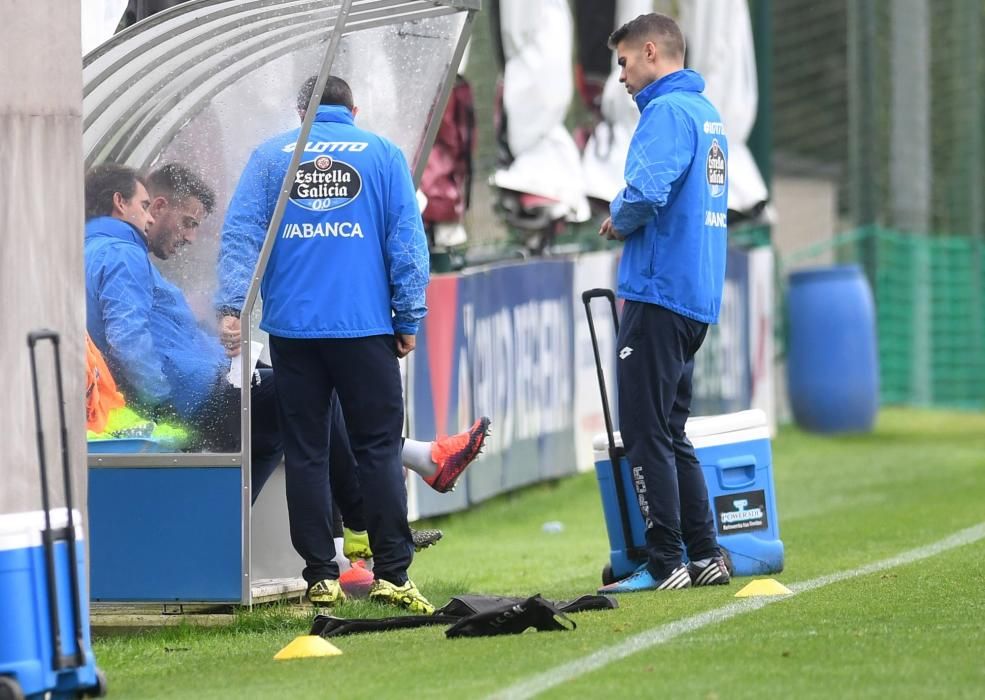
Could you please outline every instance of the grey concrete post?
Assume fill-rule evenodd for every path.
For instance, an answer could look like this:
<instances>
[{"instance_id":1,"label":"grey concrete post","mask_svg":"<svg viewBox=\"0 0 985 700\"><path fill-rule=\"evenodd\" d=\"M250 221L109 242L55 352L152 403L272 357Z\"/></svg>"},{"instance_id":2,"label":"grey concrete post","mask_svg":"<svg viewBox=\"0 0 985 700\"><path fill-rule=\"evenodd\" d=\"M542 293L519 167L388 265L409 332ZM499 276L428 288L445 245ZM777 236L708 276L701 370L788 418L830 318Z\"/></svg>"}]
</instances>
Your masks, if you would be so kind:
<instances>
[{"instance_id":1,"label":"grey concrete post","mask_svg":"<svg viewBox=\"0 0 985 700\"><path fill-rule=\"evenodd\" d=\"M83 205L81 123L81 42L79 0L0 0L0 171L0 365L3 381L0 391L0 514L41 509L27 332L45 326L60 333L75 505L85 512L84 313L84 286L82 261ZM50 346L39 345L39 373L49 470L54 485L52 505L64 505L55 385Z\"/></svg>"}]
</instances>

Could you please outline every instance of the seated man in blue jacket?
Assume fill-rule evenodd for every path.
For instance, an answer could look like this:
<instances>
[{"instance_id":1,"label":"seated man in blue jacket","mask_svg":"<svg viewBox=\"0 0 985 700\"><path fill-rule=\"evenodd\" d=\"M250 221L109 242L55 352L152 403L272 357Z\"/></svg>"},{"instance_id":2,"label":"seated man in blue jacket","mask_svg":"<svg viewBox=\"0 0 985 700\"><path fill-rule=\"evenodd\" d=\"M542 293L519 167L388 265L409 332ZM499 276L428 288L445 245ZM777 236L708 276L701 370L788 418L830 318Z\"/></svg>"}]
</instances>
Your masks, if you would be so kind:
<instances>
[{"instance_id":1,"label":"seated man in blue jacket","mask_svg":"<svg viewBox=\"0 0 985 700\"><path fill-rule=\"evenodd\" d=\"M128 400L144 414L159 419L178 420L198 434L193 448L209 451L238 451L240 392L226 381L229 361L216 337L202 329L180 289L163 277L148 255L167 260L182 246L193 242L198 225L216 204L212 190L186 169L167 166L155 174L159 192L152 196L143 180L134 170L117 164L102 164L87 173L85 187L86 223L84 254L86 281L87 328ZM252 392L251 450L257 493L265 478L279 463L282 453L270 369L260 369L253 375Z\"/></svg>"},{"instance_id":2,"label":"seated man in blue jacket","mask_svg":"<svg viewBox=\"0 0 985 700\"><path fill-rule=\"evenodd\" d=\"M199 225L215 206L215 194L199 177L181 164L167 164L145 179L128 167L107 163L93 168L86 176L86 215L85 262L87 297L87 328L129 401L148 415L180 420L199 434L196 450L238 451L240 393L226 381L230 360L216 337L202 329L180 289L165 279L149 257L149 253L164 261L182 247L194 242ZM454 480L480 452L489 420L480 419L466 432L429 443L408 440L403 451L403 461L437 491L448 491ZM251 388L252 408L252 497L254 501L283 455L274 398L274 376L268 367L255 371ZM333 490L348 528L355 532L353 556L369 556L368 547L357 544L366 540L361 510L361 498L341 411L335 411L332 424L332 460L340 466L332 470ZM417 547L430 544L415 538Z\"/></svg>"}]
</instances>

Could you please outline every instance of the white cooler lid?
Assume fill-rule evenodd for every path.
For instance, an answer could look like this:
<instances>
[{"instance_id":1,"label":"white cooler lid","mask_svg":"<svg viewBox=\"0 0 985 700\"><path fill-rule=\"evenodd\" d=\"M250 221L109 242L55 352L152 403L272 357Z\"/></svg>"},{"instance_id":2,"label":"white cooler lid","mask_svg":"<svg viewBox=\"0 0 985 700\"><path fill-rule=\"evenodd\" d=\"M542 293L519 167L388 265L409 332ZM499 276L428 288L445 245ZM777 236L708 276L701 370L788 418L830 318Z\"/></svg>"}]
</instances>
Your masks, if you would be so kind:
<instances>
[{"instance_id":1,"label":"white cooler lid","mask_svg":"<svg viewBox=\"0 0 985 700\"><path fill-rule=\"evenodd\" d=\"M0 551L19 549L41 546L42 542L41 534L45 527L44 510L33 511L8 514L0 514ZM50 510L52 528L57 529L66 527L68 523L68 510L63 507ZM76 540L83 540L81 512L74 508L73 513L73 521L76 528Z\"/></svg>"},{"instance_id":2,"label":"white cooler lid","mask_svg":"<svg viewBox=\"0 0 985 700\"><path fill-rule=\"evenodd\" d=\"M753 409L733 413L707 416L694 416L688 419L684 430L695 448L699 448L731 443L770 438L769 428L765 412L759 409ZM592 448L597 452L606 453L608 449L608 439L605 432L594 435ZM614 436L617 447L622 447L621 435L617 430Z\"/></svg>"}]
</instances>

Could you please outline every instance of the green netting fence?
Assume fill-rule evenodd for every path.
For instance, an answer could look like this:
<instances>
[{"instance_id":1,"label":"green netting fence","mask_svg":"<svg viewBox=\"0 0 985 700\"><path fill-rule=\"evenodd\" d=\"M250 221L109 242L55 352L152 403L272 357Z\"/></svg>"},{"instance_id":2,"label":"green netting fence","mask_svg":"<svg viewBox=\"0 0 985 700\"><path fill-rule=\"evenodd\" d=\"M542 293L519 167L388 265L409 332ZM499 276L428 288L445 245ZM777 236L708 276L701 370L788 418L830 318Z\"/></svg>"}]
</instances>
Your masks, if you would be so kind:
<instances>
[{"instance_id":1,"label":"green netting fence","mask_svg":"<svg viewBox=\"0 0 985 700\"><path fill-rule=\"evenodd\" d=\"M875 226L857 229L805 249L781 261L781 279L785 282L784 270L834 258L839 263L858 263L865 269L875 297L880 366L881 398L882 403L974 409L985 409L985 241L961 236L918 236Z\"/></svg>"}]
</instances>

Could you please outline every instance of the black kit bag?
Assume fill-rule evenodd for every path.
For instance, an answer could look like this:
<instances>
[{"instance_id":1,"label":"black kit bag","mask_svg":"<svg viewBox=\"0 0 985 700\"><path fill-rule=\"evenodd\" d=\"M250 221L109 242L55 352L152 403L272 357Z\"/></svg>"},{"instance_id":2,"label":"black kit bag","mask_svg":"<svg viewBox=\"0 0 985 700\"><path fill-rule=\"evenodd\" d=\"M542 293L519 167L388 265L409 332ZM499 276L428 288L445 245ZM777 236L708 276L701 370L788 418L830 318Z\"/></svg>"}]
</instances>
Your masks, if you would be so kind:
<instances>
[{"instance_id":1,"label":"black kit bag","mask_svg":"<svg viewBox=\"0 0 985 700\"><path fill-rule=\"evenodd\" d=\"M519 602L501 603L483 611L462 618L445 632L447 638L493 636L503 634L520 634L531 628L541 631L564 631L576 629L576 624L549 601L536 595Z\"/></svg>"},{"instance_id":2,"label":"black kit bag","mask_svg":"<svg viewBox=\"0 0 985 700\"><path fill-rule=\"evenodd\" d=\"M487 636L501 634L516 634L531 628L546 631L574 629L576 625L564 614L593 610L613 609L617 607L616 601L610 597L597 595L586 595L572 601L551 602L538 595L527 598L474 595L455 596L432 615L410 615L371 619L347 619L318 614L313 623L310 634L328 638L363 632L384 631L439 625L452 625L446 632L448 638L470 636ZM565 626L558 618L571 625Z\"/></svg>"}]
</instances>

